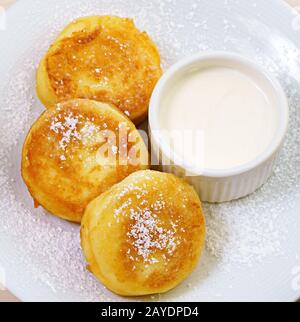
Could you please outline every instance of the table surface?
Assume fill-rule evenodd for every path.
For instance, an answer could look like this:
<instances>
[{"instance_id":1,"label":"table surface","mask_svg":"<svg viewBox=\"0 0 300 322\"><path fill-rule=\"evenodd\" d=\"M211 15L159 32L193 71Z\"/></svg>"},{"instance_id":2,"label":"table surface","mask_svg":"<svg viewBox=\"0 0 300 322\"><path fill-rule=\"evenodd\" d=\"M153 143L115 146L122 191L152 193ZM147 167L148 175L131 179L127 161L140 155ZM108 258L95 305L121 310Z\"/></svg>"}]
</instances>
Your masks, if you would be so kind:
<instances>
[{"instance_id":1,"label":"table surface","mask_svg":"<svg viewBox=\"0 0 300 322\"><path fill-rule=\"evenodd\" d=\"M9 291L1 291L0 289L0 302L18 302L18 299L12 295ZM14 3L17 0L0 0L0 7L2 7L6 8L10 5ZM292 6L294 7L298 7L299 6L297 9L300 13L300 0L284 0ZM25 0L22 0L23 1Z\"/></svg>"}]
</instances>

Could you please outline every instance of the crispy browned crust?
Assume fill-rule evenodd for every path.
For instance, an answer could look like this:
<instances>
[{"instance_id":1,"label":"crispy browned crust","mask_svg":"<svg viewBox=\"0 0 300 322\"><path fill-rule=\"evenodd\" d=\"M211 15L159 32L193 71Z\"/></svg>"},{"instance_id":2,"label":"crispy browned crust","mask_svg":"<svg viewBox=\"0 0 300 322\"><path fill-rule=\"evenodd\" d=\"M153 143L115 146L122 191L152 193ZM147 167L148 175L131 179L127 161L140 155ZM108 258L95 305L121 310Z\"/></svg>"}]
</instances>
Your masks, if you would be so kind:
<instances>
[{"instance_id":1,"label":"crispy browned crust","mask_svg":"<svg viewBox=\"0 0 300 322\"><path fill-rule=\"evenodd\" d=\"M125 296L139 296L166 292L175 287L190 275L197 264L205 241L205 221L198 195L190 185L173 175L152 171L141 171L133 174L90 203L87 208L82 222L81 237L82 247L89 265L88 269L107 287L115 293ZM159 242L157 248L153 243L151 247L145 246L137 247L137 240L132 231L141 229L151 230L140 240L144 241ZM149 218L138 223L134 213ZM167 235L166 243L162 242Z\"/></svg>"},{"instance_id":2,"label":"crispy browned crust","mask_svg":"<svg viewBox=\"0 0 300 322\"><path fill-rule=\"evenodd\" d=\"M35 202L41 205L50 212L55 215L70 221L80 222L86 206L90 201L133 172L148 167L147 165L136 164L120 165L118 160L114 165L105 165L100 162L97 153L103 144L103 138L99 133L103 130L109 130L115 132L118 140L118 126L120 122L125 125L129 131L136 131L135 125L117 109L109 105L94 101L77 99L61 103L54 109L47 110L33 125L24 143L22 161L22 175ZM142 148L143 163L147 164L148 152L140 136L139 141ZM128 143L128 152L132 147L134 143ZM73 132L68 136L68 132L73 125ZM66 121L69 117L69 126L66 126Z\"/></svg>"},{"instance_id":3,"label":"crispy browned crust","mask_svg":"<svg viewBox=\"0 0 300 322\"><path fill-rule=\"evenodd\" d=\"M135 26L132 20L111 16L82 17L68 25L55 41L41 62L37 74L37 94L46 107L51 108L55 103L74 98L87 98L110 103L115 105L131 119L136 124L140 122L146 118L151 95L156 84L162 73L160 62L160 56L156 46L147 34L139 31Z\"/></svg>"}]
</instances>

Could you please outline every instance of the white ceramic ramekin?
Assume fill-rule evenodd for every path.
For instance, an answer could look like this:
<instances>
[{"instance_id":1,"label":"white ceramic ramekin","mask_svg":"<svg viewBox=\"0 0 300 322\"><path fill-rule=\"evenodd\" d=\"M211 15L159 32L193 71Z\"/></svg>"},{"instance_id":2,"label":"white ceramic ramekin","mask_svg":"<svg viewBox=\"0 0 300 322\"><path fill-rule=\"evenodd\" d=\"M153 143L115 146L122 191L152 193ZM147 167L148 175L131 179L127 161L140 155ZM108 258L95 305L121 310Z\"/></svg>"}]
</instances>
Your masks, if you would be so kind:
<instances>
[{"instance_id":1,"label":"white ceramic ramekin","mask_svg":"<svg viewBox=\"0 0 300 322\"><path fill-rule=\"evenodd\" d=\"M173 173L181 177L186 177L189 182L193 185L203 201L216 203L229 201L241 198L252 193L265 183L272 173L274 165L283 143L288 126L289 112L288 104L286 96L281 86L277 80L263 69L247 59L235 54L220 52L212 52L205 54L200 54L181 61L169 69L161 79L157 85L151 98L149 114L149 128L151 139L152 151L155 155L155 159L160 160L169 161L161 164L164 171ZM269 94L274 96L273 98L279 113L279 124L275 135L269 147L260 155L254 160L242 166L224 170L202 169L197 174L197 171L191 172L188 167L176 161L176 156L170 161L167 156L171 155L170 148L161 136L156 134L161 130L165 130L160 128L159 112L162 106L162 99L168 89L172 87L172 82L176 79L190 70L206 67L208 66L218 66L239 68L240 70L251 73L260 82L265 82L271 90Z\"/></svg>"}]
</instances>

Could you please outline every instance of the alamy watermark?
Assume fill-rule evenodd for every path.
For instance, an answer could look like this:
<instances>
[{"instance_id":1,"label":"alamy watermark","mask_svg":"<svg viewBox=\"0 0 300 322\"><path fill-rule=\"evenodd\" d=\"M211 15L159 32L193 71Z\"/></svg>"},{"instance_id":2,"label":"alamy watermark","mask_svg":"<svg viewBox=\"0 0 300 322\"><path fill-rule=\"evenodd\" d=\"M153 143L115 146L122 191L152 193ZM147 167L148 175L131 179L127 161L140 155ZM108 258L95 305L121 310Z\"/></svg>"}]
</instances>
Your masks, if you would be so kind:
<instances>
[{"instance_id":1,"label":"alamy watermark","mask_svg":"<svg viewBox=\"0 0 300 322\"><path fill-rule=\"evenodd\" d=\"M98 150L96 156L96 163L102 166L113 166L117 165L124 166L134 166L151 164L153 166L159 165L166 166L176 166L185 170L187 176L200 175L204 166L204 131L185 130L171 131L164 130L152 131L152 135L161 143L149 145L150 141L146 132L136 130L128 132L126 124L120 123L118 132L108 130L100 131L97 135L98 142L103 144ZM148 151L151 150L151 160L148 159ZM165 148L164 151L158 147L162 144ZM83 139L82 133L78 135ZM91 138L88 135L88 140Z\"/></svg>"},{"instance_id":2,"label":"alamy watermark","mask_svg":"<svg viewBox=\"0 0 300 322\"><path fill-rule=\"evenodd\" d=\"M5 284L6 286L6 277L4 267L3 269L0 265L0 292L3 291L7 290L6 289Z\"/></svg>"},{"instance_id":3,"label":"alamy watermark","mask_svg":"<svg viewBox=\"0 0 300 322\"><path fill-rule=\"evenodd\" d=\"M296 11L295 16L292 20L292 26L293 30L298 31L300 30L300 6L297 6L293 8L297 11L297 13Z\"/></svg>"},{"instance_id":4,"label":"alamy watermark","mask_svg":"<svg viewBox=\"0 0 300 322\"><path fill-rule=\"evenodd\" d=\"M300 292L300 266L295 266L292 270L292 277L293 275L292 283L292 287L293 291L298 292Z\"/></svg>"},{"instance_id":5,"label":"alamy watermark","mask_svg":"<svg viewBox=\"0 0 300 322\"><path fill-rule=\"evenodd\" d=\"M50 130L54 132L59 141L58 146L60 153L58 157L62 168L67 160L74 158L73 154L69 149L70 144L79 145L83 145L84 149L91 151L96 153L96 164L103 167L128 166L126 167L146 166L150 165L155 166L161 165L167 167L176 167L181 169L185 172L187 176L200 175L204 169L205 149L204 139L205 135L204 131L200 130L151 130L151 139L145 131L132 130L127 123L121 122L112 130L105 124L101 127L96 125L91 122L82 122L81 118L71 114L67 116L61 116L52 120ZM49 157L53 158L52 153ZM153 144L149 145L151 140ZM80 154L78 157L83 158Z\"/></svg>"},{"instance_id":6,"label":"alamy watermark","mask_svg":"<svg viewBox=\"0 0 300 322\"><path fill-rule=\"evenodd\" d=\"M4 7L0 6L0 31L2 31L6 30L6 23L7 25L6 16L6 12Z\"/></svg>"}]
</instances>

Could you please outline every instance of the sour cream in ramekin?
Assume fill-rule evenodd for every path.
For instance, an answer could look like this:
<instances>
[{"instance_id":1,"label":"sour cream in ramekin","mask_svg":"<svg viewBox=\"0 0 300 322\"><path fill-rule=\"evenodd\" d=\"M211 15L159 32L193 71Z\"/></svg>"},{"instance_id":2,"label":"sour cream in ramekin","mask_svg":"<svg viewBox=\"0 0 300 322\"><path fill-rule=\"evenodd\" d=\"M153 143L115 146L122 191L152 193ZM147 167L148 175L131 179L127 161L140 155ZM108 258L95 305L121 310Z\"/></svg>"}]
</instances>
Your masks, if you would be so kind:
<instances>
[{"instance_id":1,"label":"sour cream in ramekin","mask_svg":"<svg viewBox=\"0 0 300 322\"><path fill-rule=\"evenodd\" d=\"M180 62L174 66L166 73L157 86L152 97L150 107L150 128L154 153L159 153L164 170L187 176L191 182L196 188L204 201L219 202L240 198L254 191L264 183L271 174L273 164L283 141L288 126L288 105L284 92L276 79L248 60L237 55L225 53L211 53L207 55L199 55Z\"/></svg>"}]
</instances>

